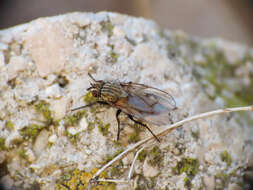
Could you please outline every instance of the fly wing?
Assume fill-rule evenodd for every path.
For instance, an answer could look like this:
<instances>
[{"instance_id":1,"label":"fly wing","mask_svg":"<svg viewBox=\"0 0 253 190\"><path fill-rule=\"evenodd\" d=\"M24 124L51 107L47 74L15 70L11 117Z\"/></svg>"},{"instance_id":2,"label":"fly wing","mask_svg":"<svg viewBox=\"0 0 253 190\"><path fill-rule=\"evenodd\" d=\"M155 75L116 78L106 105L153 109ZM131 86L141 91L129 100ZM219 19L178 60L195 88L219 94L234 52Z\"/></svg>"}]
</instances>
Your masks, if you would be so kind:
<instances>
[{"instance_id":1,"label":"fly wing","mask_svg":"<svg viewBox=\"0 0 253 190\"><path fill-rule=\"evenodd\" d=\"M150 86L134 83L123 83L122 86L126 91L129 94L127 102L127 106L124 106L123 111L127 112L132 115L138 119L146 121L149 123L157 125L164 125L169 123L170 121L169 113L173 110L176 109L176 105L175 101L172 96L165 92L155 88L149 87Z\"/></svg>"}]
</instances>

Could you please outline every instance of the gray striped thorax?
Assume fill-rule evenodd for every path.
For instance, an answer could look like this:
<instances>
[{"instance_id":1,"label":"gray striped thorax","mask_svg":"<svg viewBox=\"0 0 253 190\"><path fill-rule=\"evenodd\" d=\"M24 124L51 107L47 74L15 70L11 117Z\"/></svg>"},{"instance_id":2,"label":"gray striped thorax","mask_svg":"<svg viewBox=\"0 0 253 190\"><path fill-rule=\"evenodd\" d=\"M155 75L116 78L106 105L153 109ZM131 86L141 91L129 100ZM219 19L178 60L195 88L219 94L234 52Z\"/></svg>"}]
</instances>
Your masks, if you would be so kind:
<instances>
[{"instance_id":1,"label":"gray striped thorax","mask_svg":"<svg viewBox=\"0 0 253 190\"><path fill-rule=\"evenodd\" d=\"M100 96L99 98L104 101L110 103L115 103L121 98L127 97L127 94L121 86L120 83L112 82L106 82L101 86L100 91Z\"/></svg>"}]
</instances>

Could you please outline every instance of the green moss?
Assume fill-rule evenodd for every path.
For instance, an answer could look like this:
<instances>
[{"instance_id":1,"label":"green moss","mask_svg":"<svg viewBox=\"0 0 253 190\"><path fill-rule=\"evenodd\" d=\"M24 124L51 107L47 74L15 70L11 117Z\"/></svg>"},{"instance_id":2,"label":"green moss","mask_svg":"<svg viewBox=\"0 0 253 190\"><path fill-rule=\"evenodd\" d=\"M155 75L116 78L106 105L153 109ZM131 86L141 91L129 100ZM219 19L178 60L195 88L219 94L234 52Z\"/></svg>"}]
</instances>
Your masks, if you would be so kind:
<instances>
[{"instance_id":1,"label":"green moss","mask_svg":"<svg viewBox=\"0 0 253 190\"><path fill-rule=\"evenodd\" d=\"M121 172L120 171L117 167L113 166L110 171L110 175L114 177L120 176Z\"/></svg>"},{"instance_id":2,"label":"green moss","mask_svg":"<svg viewBox=\"0 0 253 190\"><path fill-rule=\"evenodd\" d=\"M230 166L232 162L232 158L231 157L227 151L223 151L220 155L220 159L224 162L226 162L227 166Z\"/></svg>"},{"instance_id":3,"label":"green moss","mask_svg":"<svg viewBox=\"0 0 253 190\"><path fill-rule=\"evenodd\" d=\"M130 135L128 139L128 143L134 143L139 141L140 139L140 137L138 133L134 133Z\"/></svg>"},{"instance_id":4,"label":"green moss","mask_svg":"<svg viewBox=\"0 0 253 190\"><path fill-rule=\"evenodd\" d=\"M240 172L245 169L239 168L238 168L234 170L229 173L225 173L225 171L221 171L216 174L215 173L216 187L217 190L221 190L226 189L229 183L231 183L231 181L234 177L238 178L242 180L241 175L238 176L237 171L239 170ZM238 186L242 181L237 181ZM241 187L245 187L243 185L243 183Z\"/></svg>"},{"instance_id":5,"label":"green moss","mask_svg":"<svg viewBox=\"0 0 253 190\"><path fill-rule=\"evenodd\" d=\"M163 156L162 152L158 146L154 146L151 151L149 155L149 159L148 163L152 166L156 166L157 164L160 165L162 164Z\"/></svg>"},{"instance_id":6,"label":"green moss","mask_svg":"<svg viewBox=\"0 0 253 190\"><path fill-rule=\"evenodd\" d=\"M191 131L191 134L193 138L197 141L199 138L200 133L199 130L197 131Z\"/></svg>"},{"instance_id":7,"label":"green moss","mask_svg":"<svg viewBox=\"0 0 253 190\"><path fill-rule=\"evenodd\" d=\"M26 152L24 148L22 148L18 153L19 157L23 159L27 159L27 157Z\"/></svg>"},{"instance_id":8,"label":"green moss","mask_svg":"<svg viewBox=\"0 0 253 190\"><path fill-rule=\"evenodd\" d=\"M224 107L231 107L246 106L252 104L253 100L253 80L249 72L249 76L245 75L244 77L248 77L249 83L247 84L243 83L241 79L242 76L237 74L236 71L241 68L244 68L246 64L253 64L253 58L250 52L246 52L242 57L232 62L227 59L225 54L225 50L221 48L216 47L216 42L211 43L208 45L204 45L199 42L196 52L190 50L190 48L185 52L192 52L192 56L189 57L191 62L195 64L193 68L193 74L199 83L200 83L208 97L212 100L217 98L221 98L225 103ZM249 117L249 113L240 114L240 120L246 121L248 125L252 125L253 119ZM201 55L203 58L202 62L195 60L196 55Z\"/></svg>"},{"instance_id":9,"label":"green moss","mask_svg":"<svg viewBox=\"0 0 253 190\"><path fill-rule=\"evenodd\" d=\"M120 162L116 165L112 166L111 170L110 171L110 177L115 177L113 178L118 177L122 176L123 172L124 174L124 169L123 164L124 163Z\"/></svg>"},{"instance_id":10,"label":"green moss","mask_svg":"<svg viewBox=\"0 0 253 190\"><path fill-rule=\"evenodd\" d=\"M113 63L117 62L119 56L116 52L115 53L112 49L109 54L110 54L111 60Z\"/></svg>"},{"instance_id":11,"label":"green moss","mask_svg":"<svg viewBox=\"0 0 253 190\"><path fill-rule=\"evenodd\" d=\"M216 182L216 190L222 190L226 188L228 184L230 177L228 174L221 172L219 174L218 172L215 176Z\"/></svg>"},{"instance_id":12,"label":"green moss","mask_svg":"<svg viewBox=\"0 0 253 190\"><path fill-rule=\"evenodd\" d=\"M185 177L184 180L184 186L187 187L185 188L190 190L192 186L191 181L192 180L188 177Z\"/></svg>"},{"instance_id":13,"label":"green moss","mask_svg":"<svg viewBox=\"0 0 253 190\"><path fill-rule=\"evenodd\" d=\"M88 126L87 129L89 133L92 132L92 131L95 127L95 123L91 122L88 122Z\"/></svg>"},{"instance_id":14,"label":"green moss","mask_svg":"<svg viewBox=\"0 0 253 190\"><path fill-rule=\"evenodd\" d=\"M78 125L81 119L85 116L86 116L86 111L84 110L80 110L82 111L79 111L73 114L74 115L66 116L64 119L64 125L67 126L74 126Z\"/></svg>"},{"instance_id":15,"label":"green moss","mask_svg":"<svg viewBox=\"0 0 253 190\"><path fill-rule=\"evenodd\" d=\"M0 150L5 150L6 149L5 142L5 138L1 137L0 138Z\"/></svg>"},{"instance_id":16,"label":"green moss","mask_svg":"<svg viewBox=\"0 0 253 190\"><path fill-rule=\"evenodd\" d=\"M101 122L98 126L99 131L101 132L103 136L107 136L109 132L110 123L109 125L109 123L104 125L103 125Z\"/></svg>"},{"instance_id":17,"label":"green moss","mask_svg":"<svg viewBox=\"0 0 253 190\"><path fill-rule=\"evenodd\" d=\"M129 135L128 139L128 143L135 143L139 141L140 139L140 132L143 131L141 127L136 124L132 125L130 125L134 130L134 132Z\"/></svg>"},{"instance_id":18,"label":"green moss","mask_svg":"<svg viewBox=\"0 0 253 190\"><path fill-rule=\"evenodd\" d=\"M65 130L65 133L64 133L68 138L73 145L77 145L78 140L80 135L80 132L76 133L77 134L72 134L67 131L69 130Z\"/></svg>"},{"instance_id":19,"label":"green moss","mask_svg":"<svg viewBox=\"0 0 253 190\"><path fill-rule=\"evenodd\" d=\"M113 29L114 27L110 21L108 20L109 21L104 21L101 23L102 27L103 30L107 31L109 36L112 36L113 34Z\"/></svg>"},{"instance_id":20,"label":"green moss","mask_svg":"<svg viewBox=\"0 0 253 190\"><path fill-rule=\"evenodd\" d=\"M189 158L183 158L182 160L178 162L176 166L172 169L174 173L178 175L184 173L184 172L189 176L195 176L197 174L199 166L199 163L197 159Z\"/></svg>"},{"instance_id":21,"label":"green moss","mask_svg":"<svg viewBox=\"0 0 253 190\"><path fill-rule=\"evenodd\" d=\"M31 124L31 125L26 126L23 128L19 130L19 132L21 136L30 138L35 139L38 135L40 131L44 128L46 127L44 126L43 126L35 124Z\"/></svg>"},{"instance_id":22,"label":"green moss","mask_svg":"<svg viewBox=\"0 0 253 190\"><path fill-rule=\"evenodd\" d=\"M200 62L196 61L192 61L196 66L193 71L193 73L199 82L205 89L210 87L211 84L214 89L214 93L212 94L209 93L208 95L211 99L215 99L216 97L220 97L226 101L228 107L239 106L247 105L253 103L253 79L248 86L242 85L231 85L231 81L234 80L234 83L237 84L237 80L240 76L236 76L236 71L239 67L243 67L247 62L253 63L253 58L247 52L242 59L239 59L232 63L229 62L224 54L224 51L215 47L208 47L200 46L199 48L203 51L202 53L204 60ZM231 92L231 95L227 96L225 92Z\"/></svg>"},{"instance_id":23,"label":"green moss","mask_svg":"<svg viewBox=\"0 0 253 190\"><path fill-rule=\"evenodd\" d=\"M14 129L14 125L13 122L8 120L7 122L6 120L5 127L12 131Z\"/></svg>"},{"instance_id":24,"label":"green moss","mask_svg":"<svg viewBox=\"0 0 253 190\"><path fill-rule=\"evenodd\" d=\"M54 126L56 127L60 125L60 123L61 119L57 119L59 120L54 120L53 123Z\"/></svg>"},{"instance_id":25,"label":"green moss","mask_svg":"<svg viewBox=\"0 0 253 190\"><path fill-rule=\"evenodd\" d=\"M42 100L38 102L34 105L35 110L43 115L44 119L45 119L46 125L48 125L52 124L53 118L52 120L51 112L49 108L50 104L43 100Z\"/></svg>"},{"instance_id":26,"label":"green moss","mask_svg":"<svg viewBox=\"0 0 253 190\"><path fill-rule=\"evenodd\" d=\"M185 152L185 148L184 144L177 142L175 142L174 148L175 146L174 150L175 149L173 152L174 154L178 156L179 155L180 155ZM169 149L167 150L170 150L170 147L168 147Z\"/></svg>"},{"instance_id":27,"label":"green moss","mask_svg":"<svg viewBox=\"0 0 253 190\"><path fill-rule=\"evenodd\" d=\"M147 155L147 151L146 150L142 150L139 154L137 159L142 162L144 161Z\"/></svg>"}]
</instances>

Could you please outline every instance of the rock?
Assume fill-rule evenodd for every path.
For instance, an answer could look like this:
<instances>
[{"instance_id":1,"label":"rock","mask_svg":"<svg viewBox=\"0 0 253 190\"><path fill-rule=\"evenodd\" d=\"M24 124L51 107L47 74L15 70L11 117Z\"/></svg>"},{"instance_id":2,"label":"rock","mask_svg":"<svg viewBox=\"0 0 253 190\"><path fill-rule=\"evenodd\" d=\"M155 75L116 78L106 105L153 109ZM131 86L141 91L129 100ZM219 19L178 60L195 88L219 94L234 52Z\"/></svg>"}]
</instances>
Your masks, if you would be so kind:
<instances>
[{"instance_id":1,"label":"rock","mask_svg":"<svg viewBox=\"0 0 253 190\"><path fill-rule=\"evenodd\" d=\"M28 161L32 162L36 160L36 158L32 150L28 148L25 153L28 159Z\"/></svg>"},{"instance_id":2,"label":"rock","mask_svg":"<svg viewBox=\"0 0 253 190\"><path fill-rule=\"evenodd\" d=\"M6 190L11 189L12 189L12 187L14 184L13 178L12 180L11 177L8 175L4 175L6 176L1 177L0 181L0 185L4 185L2 186L0 186L1 187L3 187L3 189L8 189Z\"/></svg>"},{"instance_id":3,"label":"rock","mask_svg":"<svg viewBox=\"0 0 253 190\"><path fill-rule=\"evenodd\" d=\"M235 183L231 183L230 185L229 183L228 190L242 190L242 187L239 185Z\"/></svg>"},{"instance_id":4,"label":"rock","mask_svg":"<svg viewBox=\"0 0 253 190\"><path fill-rule=\"evenodd\" d=\"M6 157L6 152L5 151L1 151L0 154L0 164L1 164L5 161Z\"/></svg>"},{"instance_id":5,"label":"rock","mask_svg":"<svg viewBox=\"0 0 253 190\"><path fill-rule=\"evenodd\" d=\"M38 156L43 152L46 147L47 147L48 143L49 132L45 130L42 130L37 137L33 147L33 149L36 155Z\"/></svg>"},{"instance_id":6,"label":"rock","mask_svg":"<svg viewBox=\"0 0 253 190\"><path fill-rule=\"evenodd\" d=\"M209 190L215 190L216 184L215 185L215 180L214 176L209 176L205 175L204 177L203 175L203 181L205 185L205 187Z\"/></svg>"},{"instance_id":7,"label":"rock","mask_svg":"<svg viewBox=\"0 0 253 190\"><path fill-rule=\"evenodd\" d=\"M57 135L55 134L51 135L48 139L48 142L51 143L55 143L57 139Z\"/></svg>"},{"instance_id":8,"label":"rock","mask_svg":"<svg viewBox=\"0 0 253 190\"><path fill-rule=\"evenodd\" d=\"M143 167L143 173L145 177L155 177L159 172L158 168L156 165L155 167L151 166L148 162L148 160L147 158L144 162Z\"/></svg>"},{"instance_id":9,"label":"rock","mask_svg":"<svg viewBox=\"0 0 253 190\"><path fill-rule=\"evenodd\" d=\"M67 181L70 183L81 182L85 185L88 179L107 162L137 141L151 135L144 127L136 127L124 114L120 115L122 133L119 141L115 141L117 133L116 109L98 105L81 110L71 111L74 107L82 106L95 101L91 94L86 94L92 80L87 76L88 71L97 80L111 80L141 83L166 91L175 99L178 109L170 113L171 122L176 122L190 116L219 108L240 106L253 104L252 81L253 49L220 39L201 39L189 36L181 32L172 32L162 29L153 22L147 20L114 13L100 12L102 13L74 13L52 17L38 19L28 23L0 31L0 161L7 164L8 176L19 189L39 187L43 189L56 188ZM111 188L167 189L180 188L196 188L205 187L209 189L224 188L237 189L236 184L242 182L244 174L250 174L243 169L252 167L253 143L252 113L236 113L222 115L188 123L167 135L160 137L161 143L153 142L154 146L147 145L136 162L132 182L126 185L117 185L113 183L102 183ZM135 151L113 166L117 172L117 179L126 179ZM162 127L150 125L150 129L155 133ZM114 172L108 172L106 176L112 179L116 177L110 174ZM64 184L73 187L77 184ZM152 164L147 161L152 158Z\"/></svg>"},{"instance_id":10,"label":"rock","mask_svg":"<svg viewBox=\"0 0 253 190\"><path fill-rule=\"evenodd\" d=\"M65 116L66 112L67 103L66 98L62 97L63 98L57 99L54 101L52 103L50 109L51 107L53 117L58 120L63 118Z\"/></svg>"},{"instance_id":11,"label":"rock","mask_svg":"<svg viewBox=\"0 0 253 190\"><path fill-rule=\"evenodd\" d=\"M57 22L50 24L44 19L37 19L35 23L28 26L28 32L24 33L23 37L24 43L31 57L34 61L37 67L37 70L42 77L43 77L55 72L60 72L64 67L65 62L67 61L67 57L72 54L72 50L73 42L66 34L66 28L67 26L62 23L57 21ZM36 37L40 36L40 38Z\"/></svg>"}]
</instances>

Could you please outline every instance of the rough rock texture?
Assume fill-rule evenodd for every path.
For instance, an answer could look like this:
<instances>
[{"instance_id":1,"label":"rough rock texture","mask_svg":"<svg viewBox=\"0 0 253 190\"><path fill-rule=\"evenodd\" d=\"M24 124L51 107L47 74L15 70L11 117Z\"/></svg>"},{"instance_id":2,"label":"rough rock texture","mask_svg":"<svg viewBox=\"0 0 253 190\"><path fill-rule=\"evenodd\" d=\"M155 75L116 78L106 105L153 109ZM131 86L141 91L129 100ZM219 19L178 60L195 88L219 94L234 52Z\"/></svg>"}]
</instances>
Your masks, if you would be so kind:
<instances>
[{"instance_id":1,"label":"rough rock texture","mask_svg":"<svg viewBox=\"0 0 253 190\"><path fill-rule=\"evenodd\" d=\"M86 72L92 73L95 78L101 80L111 80L130 81L147 84L161 89L171 94L175 99L179 109L171 113L171 118L174 122L189 116L218 108L248 105L253 103L253 49L218 39L205 40L190 37L181 32L171 32L161 29L154 22L118 14L104 12L95 14L91 13L74 13L48 18L42 18L23 25L0 31L0 172L1 182L6 189L83 189L91 176L104 164L131 144L150 135L149 131L137 126L122 115L121 118L124 128L121 133L120 141L116 142L117 127L115 117L115 109L102 106L97 106L72 113L70 109L90 102L94 99L86 91L90 80ZM253 113L236 113L234 114L218 116L188 124L161 138L161 143L154 142L142 151L136 163L132 180L128 183L101 183L100 189L214 189L243 189L248 187L247 180L252 176L253 158ZM108 169L101 177L117 179L126 179L135 153L130 153L125 158ZM154 131L158 127L150 126Z\"/></svg>"}]
</instances>

